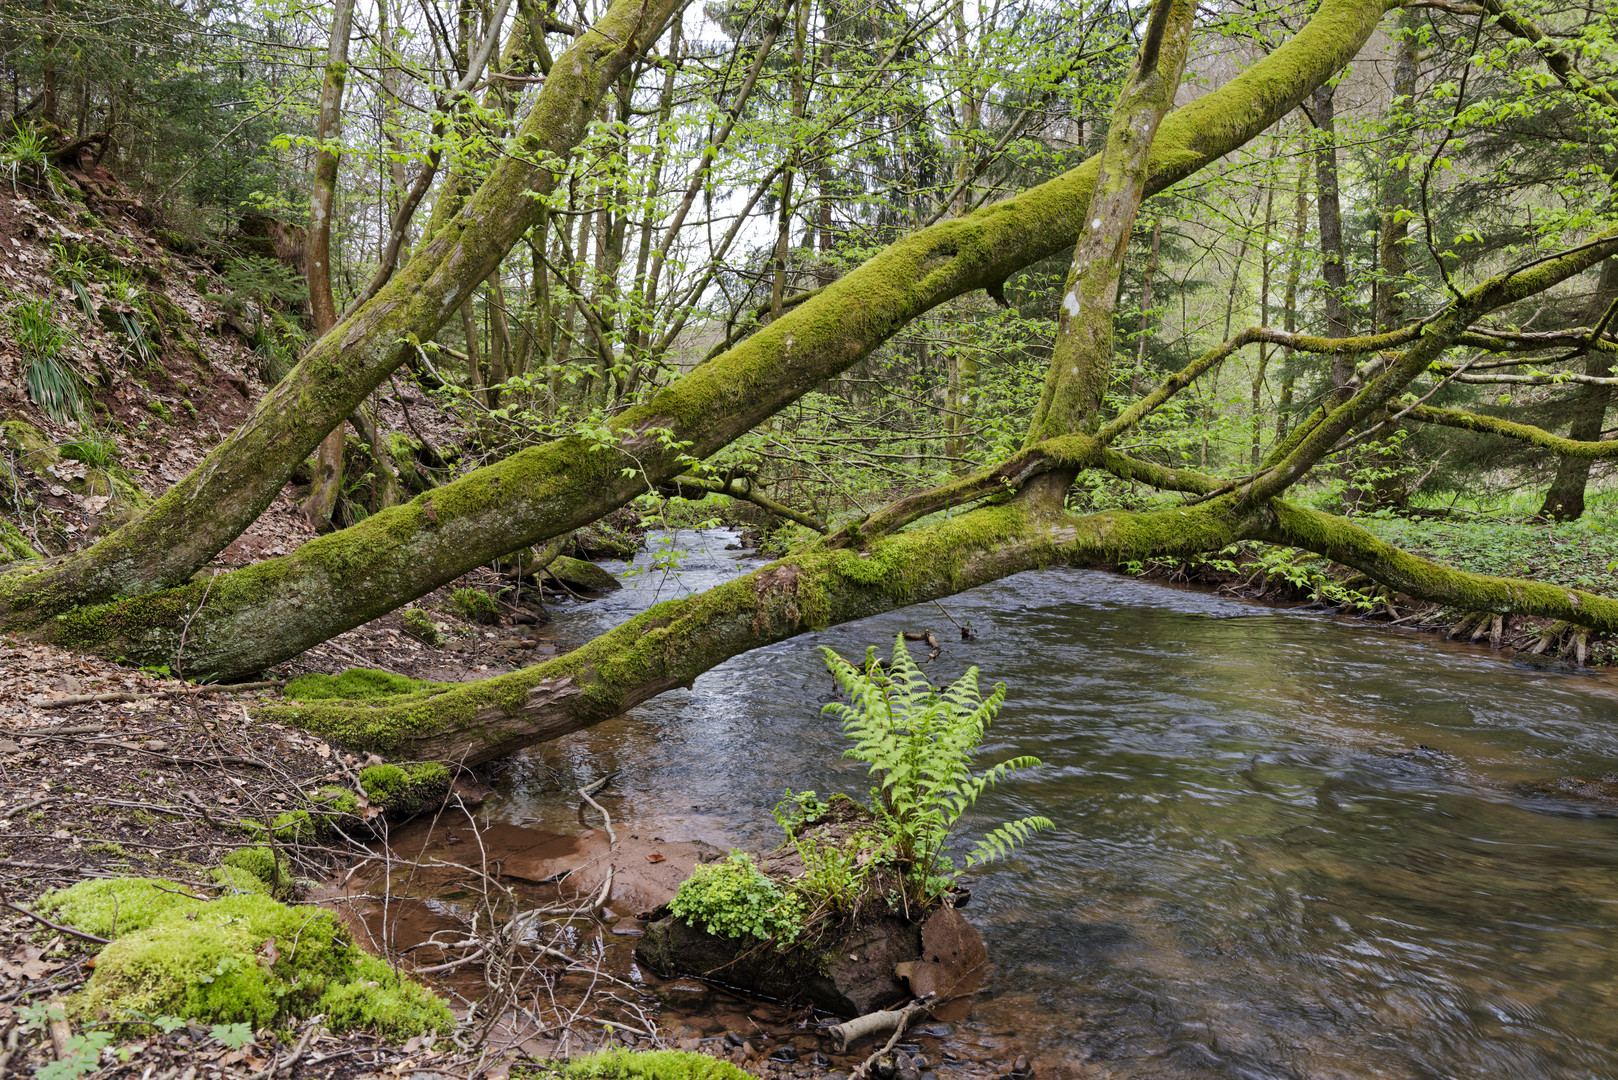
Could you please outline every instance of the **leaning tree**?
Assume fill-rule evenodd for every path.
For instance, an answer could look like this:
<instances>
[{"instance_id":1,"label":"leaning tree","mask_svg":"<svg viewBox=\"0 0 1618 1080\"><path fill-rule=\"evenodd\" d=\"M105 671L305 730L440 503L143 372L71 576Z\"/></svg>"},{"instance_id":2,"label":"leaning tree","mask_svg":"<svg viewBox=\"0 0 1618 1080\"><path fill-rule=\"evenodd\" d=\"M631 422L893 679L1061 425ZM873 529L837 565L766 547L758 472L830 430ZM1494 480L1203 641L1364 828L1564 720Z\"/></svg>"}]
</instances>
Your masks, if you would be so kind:
<instances>
[{"instance_id":1,"label":"leaning tree","mask_svg":"<svg viewBox=\"0 0 1618 1080\"><path fill-rule=\"evenodd\" d=\"M1607 325L1522 334L1502 315L1618 255L1618 226L1596 223L1578 243L1449 287L1445 299L1374 335L1319 337L1255 326L1214 347L1116 414L1105 406L1119 270L1141 199L1186 179L1280 122L1353 59L1397 0L1323 0L1291 38L1222 86L1172 110L1195 17L1189 0L1156 0L1101 153L1065 174L1004 201L914 231L725 350L600 427L530 447L281 557L229 572L208 572L206 563L255 520L317 444L447 321L533 225L602 98L628 62L658 39L679 0L619 0L553 64L526 118L482 183L383 286L320 339L243 425L148 510L84 552L10 567L0 577L0 626L114 656L168 662L183 639L185 670L239 679L408 602L482 564L588 524L651 489L678 483L700 462L866 356L919 315L976 289L999 295L1008 276L1054 254L1073 249L1047 385L1021 450L1003 462L898 500L753 573L700 595L665 603L559 659L438 693L406 695L380 703L286 706L284 715L335 740L400 757L480 762L609 718L748 649L1058 562L1093 563L1213 551L1247 538L1316 551L1409 595L1478 611L1543 615L1602 630L1618 630L1618 600L1547 584L1460 572L1395 549L1348 520L1288 502L1286 492L1328 458L1408 422L1469 428L1581 459L1618 457L1618 442L1570 439L1513 420L1426 405L1436 391L1466 374L1455 349L1509 356L1553 348L1610 356L1618 347ZM1253 468L1232 477L1167 467L1120 451L1118 441L1175 396L1250 344L1286 347L1336 372L1328 391ZM1121 477L1184 498L1149 511L1072 514L1063 497L1081 470ZM1476 17L1536 49L1569 93L1599 104L1606 93L1528 19L1494 10Z\"/></svg>"}]
</instances>

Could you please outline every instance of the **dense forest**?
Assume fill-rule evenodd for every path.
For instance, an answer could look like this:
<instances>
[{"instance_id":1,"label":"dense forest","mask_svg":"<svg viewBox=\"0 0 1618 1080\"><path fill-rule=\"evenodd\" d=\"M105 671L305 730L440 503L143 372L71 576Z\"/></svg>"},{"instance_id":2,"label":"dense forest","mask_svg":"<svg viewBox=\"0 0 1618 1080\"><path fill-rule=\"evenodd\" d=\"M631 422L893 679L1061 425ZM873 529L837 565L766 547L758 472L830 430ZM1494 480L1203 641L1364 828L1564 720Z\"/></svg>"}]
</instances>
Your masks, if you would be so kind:
<instances>
[{"instance_id":1,"label":"dense forest","mask_svg":"<svg viewBox=\"0 0 1618 1080\"><path fill-rule=\"evenodd\" d=\"M950 599L1027 571L1084 566L1440 633L1569 670L1610 663L1618 640L1618 420L1618 45L1611 7L1535 0L1339 0L1198 6L1183 0L914 0L416 0L8 0L0 24L0 624L20 664L87 664L126 696L271 690L252 712L320 771L348 754L327 819L359 825L441 804L449 777L606 723L753 651L928 602L945 634L917 625L928 662L974 633ZM949 825L1030 754L972 781L970 758L1001 698L962 680L937 699L899 644L889 660L836 667L861 757L897 794L909 783L896 755L950 751ZM677 575L690 537L732 526L758 554L737 573L561 643L519 636L620 583L587 561L628 559L627 574ZM881 798L890 907L954 910L937 870L947 828L896 794ZM392 970L388 1020L330 992L297 1008L420 1040L443 1006ZM279 890L281 846L336 845L303 784L249 847ZM919 749L881 743L878 713L912 734L927 708L966 726ZM846 826L808 791L784 827L806 866L818 865L804 830ZM1035 804L962 864L994 861L1053 824ZM55 915L103 944L120 932L60 899ZM105 702L71 679L25 712ZM273 950L289 916L265 910L252 931ZM835 890L809 895L807 922L843 910ZM286 675L342 678L281 696Z\"/></svg>"}]
</instances>

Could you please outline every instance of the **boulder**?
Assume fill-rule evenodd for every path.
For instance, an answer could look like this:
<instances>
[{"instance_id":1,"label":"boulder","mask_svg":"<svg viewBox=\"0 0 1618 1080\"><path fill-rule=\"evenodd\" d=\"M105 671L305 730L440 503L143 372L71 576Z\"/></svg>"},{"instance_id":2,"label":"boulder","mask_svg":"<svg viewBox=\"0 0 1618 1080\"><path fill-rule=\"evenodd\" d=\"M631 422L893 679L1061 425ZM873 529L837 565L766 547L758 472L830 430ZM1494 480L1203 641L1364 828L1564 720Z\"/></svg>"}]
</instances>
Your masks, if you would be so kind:
<instances>
[{"instance_id":1,"label":"boulder","mask_svg":"<svg viewBox=\"0 0 1618 1080\"><path fill-rule=\"evenodd\" d=\"M575 591L604 592L614 591L622 587L621 583L605 570L589 562L565 556L557 556L546 569L546 579L560 583L567 588Z\"/></svg>"},{"instance_id":2,"label":"boulder","mask_svg":"<svg viewBox=\"0 0 1618 1080\"><path fill-rule=\"evenodd\" d=\"M574 551L578 558L588 560L616 559L627 561L632 560L640 545L634 538L617 529L597 524L578 530L574 540Z\"/></svg>"}]
</instances>

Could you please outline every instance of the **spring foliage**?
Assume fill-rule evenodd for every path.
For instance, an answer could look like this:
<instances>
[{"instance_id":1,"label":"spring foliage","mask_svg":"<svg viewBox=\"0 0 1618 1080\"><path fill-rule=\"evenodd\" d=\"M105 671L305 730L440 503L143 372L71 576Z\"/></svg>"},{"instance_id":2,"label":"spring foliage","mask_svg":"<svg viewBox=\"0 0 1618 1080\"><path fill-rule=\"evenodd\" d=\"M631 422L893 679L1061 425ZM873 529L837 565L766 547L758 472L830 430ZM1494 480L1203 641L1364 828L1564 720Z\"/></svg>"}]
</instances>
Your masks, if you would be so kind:
<instances>
[{"instance_id":1,"label":"spring foliage","mask_svg":"<svg viewBox=\"0 0 1618 1080\"><path fill-rule=\"evenodd\" d=\"M944 849L950 833L983 792L1015 772L1040 766L1040 759L1025 755L1008 759L979 774L973 771L973 757L1005 697L1005 684L997 684L987 699L980 696L976 666L941 691L935 690L911 658L900 636L895 642L890 670L884 672L871 648L862 670L825 648L827 666L850 702L828 704L823 711L841 718L844 733L856 743L844 755L864 762L877 782L871 802L892 839L895 860L908 871L906 884L919 888L923 904L946 888L958 873ZM1001 858L1035 832L1053 826L1044 816L1028 816L996 827L971 847L962 870Z\"/></svg>"}]
</instances>

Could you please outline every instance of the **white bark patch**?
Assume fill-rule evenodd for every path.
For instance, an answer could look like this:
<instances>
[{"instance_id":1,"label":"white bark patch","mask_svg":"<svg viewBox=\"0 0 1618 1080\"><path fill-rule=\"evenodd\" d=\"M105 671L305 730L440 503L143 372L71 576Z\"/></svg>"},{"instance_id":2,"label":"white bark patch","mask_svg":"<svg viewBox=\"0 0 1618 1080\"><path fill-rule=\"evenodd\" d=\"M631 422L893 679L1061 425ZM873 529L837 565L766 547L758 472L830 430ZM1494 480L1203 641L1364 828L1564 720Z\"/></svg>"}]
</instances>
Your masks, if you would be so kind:
<instances>
[{"instance_id":1,"label":"white bark patch","mask_svg":"<svg viewBox=\"0 0 1618 1080\"><path fill-rule=\"evenodd\" d=\"M1063 301L1063 307L1070 317L1077 318L1081 311L1081 305L1075 288L1070 290Z\"/></svg>"}]
</instances>

